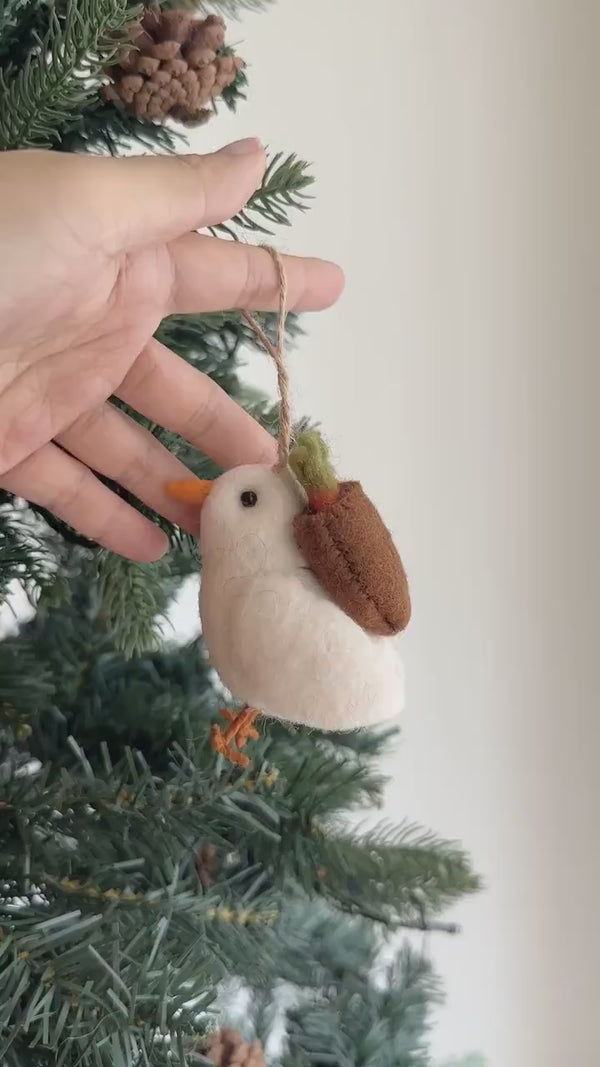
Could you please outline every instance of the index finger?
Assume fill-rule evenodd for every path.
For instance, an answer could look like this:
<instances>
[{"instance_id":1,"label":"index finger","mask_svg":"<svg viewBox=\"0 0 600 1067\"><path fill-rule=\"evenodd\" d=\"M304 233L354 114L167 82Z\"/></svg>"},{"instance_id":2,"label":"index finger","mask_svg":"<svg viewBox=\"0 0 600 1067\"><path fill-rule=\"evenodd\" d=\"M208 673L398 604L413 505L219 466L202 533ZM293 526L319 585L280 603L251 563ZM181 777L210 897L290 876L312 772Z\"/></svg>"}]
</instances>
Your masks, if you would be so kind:
<instances>
[{"instance_id":1,"label":"index finger","mask_svg":"<svg viewBox=\"0 0 600 1067\"><path fill-rule=\"evenodd\" d=\"M242 464L276 462L277 446L274 438L218 385L156 340L151 340L138 357L117 391L118 397L148 418L185 439L220 466L226 468Z\"/></svg>"},{"instance_id":2,"label":"index finger","mask_svg":"<svg viewBox=\"0 0 600 1067\"><path fill-rule=\"evenodd\" d=\"M279 281L271 256L264 248L190 232L169 244L169 248L174 268L174 281L170 311L184 314L216 311L231 308L265 311L277 310L279 301ZM289 311L319 311L329 307L339 298L345 282L341 268L334 263L317 258L282 255L282 259L287 279Z\"/></svg>"}]
</instances>

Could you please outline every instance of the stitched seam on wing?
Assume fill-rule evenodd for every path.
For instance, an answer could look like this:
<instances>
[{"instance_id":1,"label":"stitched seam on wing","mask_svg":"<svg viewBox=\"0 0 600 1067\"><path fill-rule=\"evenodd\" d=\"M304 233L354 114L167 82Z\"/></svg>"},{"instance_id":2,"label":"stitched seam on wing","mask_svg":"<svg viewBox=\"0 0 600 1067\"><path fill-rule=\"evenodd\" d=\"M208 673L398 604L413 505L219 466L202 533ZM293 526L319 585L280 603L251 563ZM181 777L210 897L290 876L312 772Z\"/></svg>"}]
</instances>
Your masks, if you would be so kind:
<instances>
[{"instance_id":1,"label":"stitched seam on wing","mask_svg":"<svg viewBox=\"0 0 600 1067\"><path fill-rule=\"evenodd\" d=\"M322 528L326 533L330 545L337 554L343 561L350 577L357 587L360 594L374 609L379 617L387 627L390 635L394 633L394 628L387 617L383 615L371 597L368 595L359 575L342 549L339 544L334 538L327 526L324 523ZM341 502L345 505L345 501Z\"/></svg>"}]
</instances>

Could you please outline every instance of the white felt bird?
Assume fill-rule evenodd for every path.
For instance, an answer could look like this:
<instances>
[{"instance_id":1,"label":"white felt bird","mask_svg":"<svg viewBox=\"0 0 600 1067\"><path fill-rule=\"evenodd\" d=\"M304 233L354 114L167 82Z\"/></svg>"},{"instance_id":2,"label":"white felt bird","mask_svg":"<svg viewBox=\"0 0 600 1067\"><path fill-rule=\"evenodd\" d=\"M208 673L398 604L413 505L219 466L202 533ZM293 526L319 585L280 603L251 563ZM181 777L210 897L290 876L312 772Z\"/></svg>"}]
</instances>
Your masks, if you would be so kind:
<instances>
[{"instance_id":1,"label":"white felt bird","mask_svg":"<svg viewBox=\"0 0 600 1067\"><path fill-rule=\"evenodd\" d=\"M245 706L243 713L224 712L231 725L223 732L213 726L212 745L233 761L246 766L248 758L238 750L257 733L251 724L258 713L327 730L342 731L379 723L400 713L404 702L404 672L393 635L406 625L410 611L404 569L378 514L359 488L362 511L357 525L353 501L358 483L342 483L337 490L302 486L290 469L250 464L230 470L214 481L174 483L168 489L171 495L201 504L200 544L203 563L200 597L202 629L211 663L234 698ZM376 577L388 597L389 558L392 558L391 597L398 572L404 582L405 601L400 607L401 621L381 618L356 582L356 561L338 552L341 542L333 544L332 530L350 523L350 536L358 528L359 551L373 557L384 544L379 560L371 558L366 569L388 565L388 575ZM312 547L313 520L320 524L317 549L325 542L325 557ZM374 521L377 525L375 539L367 537ZM302 535L302 523L308 523L309 539ZM348 582L353 586L346 601ZM347 563L353 572L347 579Z\"/></svg>"}]
</instances>

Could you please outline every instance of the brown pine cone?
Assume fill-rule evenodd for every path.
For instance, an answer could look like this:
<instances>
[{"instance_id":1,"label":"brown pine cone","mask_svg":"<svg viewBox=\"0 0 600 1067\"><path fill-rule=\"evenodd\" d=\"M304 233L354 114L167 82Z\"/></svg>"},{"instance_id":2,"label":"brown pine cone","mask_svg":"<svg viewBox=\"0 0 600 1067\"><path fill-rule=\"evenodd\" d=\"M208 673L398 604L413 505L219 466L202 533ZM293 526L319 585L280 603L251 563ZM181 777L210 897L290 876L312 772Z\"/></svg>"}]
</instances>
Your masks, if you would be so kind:
<instances>
[{"instance_id":1,"label":"brown pine cone","mask_svg":"<svg viewBox=\"0 0 600 1067\"><path fill-rule=\"evenodd\" d=\"M165 61L167 62L161 63L161 69L168 72L173 75L180 75L188 69L188 65L186 61L180 57Z\"/></svg>"},{"instance_id":2,"label":"brown pine cone","mask_svg":"<svg viewBox=\"0 0 600 1067\"><path fill-rule=\"evenodd\" d=\"M215 62L217 55L215 51L202 46L187 48L185 54L188 65L196 69L204 67Z\"/></svg>"},{"instance_id":3,"label":"brown pine cone","mask_svg":"<svg viewBox=\"0 0 600 1067\"><path fill-rule=\"evenodd\" d=\"M186 97L186 93L184 88L179 81L173 79L170 86L170 93L174 106L170 113L173 118L179 118L179 116L175 114L175 105L182 106L185 104Z\"/></svg>"},{"instance_id":4,"label":"brown pine cone","mask_svg":"<svg viewBox=\"0 0 600 1067\"><path fill-rule=\"evenodd\" d=\"M210 1040L207 1052L208 1058L212 1060L214 1067L266 1067L266 1061L261 1043L256 1039L251 1042L246 1042L240 1032L230 1028L225 1028L216 1032Z\"/></svg>"},{"instance_id":5,"label":"brown pine cone","mask_svg":"<svg viewBox=\"0 0 600 1067\"><path fill-rule=\"evenodd\" d=\"M194 20L188 40L193 47L206 47L216 52L223 47L225 35L225 22L220 16L210 15L204 20Z\"/></svg>"},{"instance_id":6,"label":"brown pine cone","mask_svg":"<svg viewBox=\"0 0 600 1067\"><path fill-rule=\"evenodd\" d=\"M170 116L175 119L185 123L188 127L193 128L201 126L207 123L213 115L212 109L206 108L198 108L194 110L187 104L183 107L176 103L176 105L170 108Z\"/></svg>"},{"instance_id":7,"label":"brown pine cone","mask_svg":"<svg viewBox=\"0 0 600 1067\"><path fill-rule=\"evenodd\" d=\"M153 45L151 51L152 55L162 61L166 61L174 59L179 55L181 47L180 43L178 41L170 40L166 40Z\"/></svg>"},{"instance_id":8,"label":"brown pine cone","mask_svg":"<svg viewBox=\"0 0 600 1067\"><path fill-rule=\"evenodd\" d=\"M203 95L208 99L212 95L218 95L212 92L216 83L217 75L215 67L211 65L198 70L197 80Z\"/></svg>"},{"instance_id":9,"label":"brown pine cone","mask_svg":"<svg viewBox=\"0 0 600 1067\"><path fill-rule=\"evenodd\" d=\"M156 41L176 41L181 44L188 40L192 28L191 24L193 20L191 13L184 10L168 10L164 11L154 34Z\"/></svg>"},{"instance_id":10,"label":"brown pine cone","mask_svg":"<svg viewBox=\"0 0 600 1067\"><path fill-rule=\"evenodd\" d=\"M170 72L162 68L154 73L151 80L162 87L169 85L172 79L172 76Z\"/></svg>"},{"instance_id":11,"label":"brown pine cone","mask_svg":"<svg viewBox=\"0 0 600 1067\"><path fill-rule=\"evenodd\" d=\"M212 115L211 102L234 82L238 72L244 65L240 57L218 54L224 43L225 23L219 16L211 15L204 19L196 18L187 10L161 10L158 4L152 3L145 11L140 21L131 28L128 42L120 50L113 65L106 71L111 81L99 90L102 98L142 118L160 121L170 118L189 124L204 123Z\"/></svg>"},{"instance_id":12,"label":"brown pine cone","mask_svg":"<svg viewBox=\"0 0 600 1067\"><path fill-rule=\"evenodd\" d=\"M135 47L135 49L144 52L152 48L155 43L153 37L140 26L139 26L130 34L130 38Z\"/></svg>"},{"instance_id":13,"label":"brown pine cone","mask_svg":"<svg viewBox=\"0 0 600 1067\"><path fill-rule=\"evenodd\" d=\"M150 78L154 73L160 69L160 61L158 58L148 55L142 54L138 54L137 60L134 64L134 70Z\"/></svg>"},{"instance_id":14,"label":"brown pine cone","mask_svg":"<svg viewBox=\"0 0 600 1067\"><path fill-rule=\"evenodd\" d=\"M141 20L141 28L154 37L157 31L160 26L163 15L160 7L160 3L153 0L149 0L145 8L144 14Z\"/></svg>"},{"instance_id":15,"label":"brown pine cone","mask_svg":"<svg viewBox=\"0 0 600 1067\"><path fill-rule=\"evenodd\" d=\"M229 75L233 73L235 69L234 62L234 57L230 55L218 56L216 62L217 77L221 77L223 75Z\"/></svg>"},{"instance_id":16,"label":"brown pine cone","mask_svg":"<svg viewBox=\"0 0 600 1067\"><path fill-rule=\"evenodd\" d=\"M142 76L137 74L130 74L121 79L119 89L122 99L131 104L135 95L143 88L144 80Z\"/></svg>"}]
</instances>

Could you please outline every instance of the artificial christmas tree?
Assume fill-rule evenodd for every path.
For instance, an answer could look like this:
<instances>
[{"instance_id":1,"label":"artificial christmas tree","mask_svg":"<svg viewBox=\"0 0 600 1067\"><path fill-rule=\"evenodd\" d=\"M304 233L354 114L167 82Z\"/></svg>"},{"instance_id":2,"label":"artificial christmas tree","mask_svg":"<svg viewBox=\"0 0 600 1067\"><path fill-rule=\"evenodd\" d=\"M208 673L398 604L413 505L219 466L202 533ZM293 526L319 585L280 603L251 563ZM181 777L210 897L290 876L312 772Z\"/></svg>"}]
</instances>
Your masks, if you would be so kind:
<instances>
[{"instance_id":1,"label":"artificial christmas tree","mask_svg":"<svg viewBox=\"0 0 600 1067\"><path fill-rule=\"evenodd\" d=\"M181 647L159 629L174 593L198 565L193 540L158 518L171 540L171 552L159 564L137 564L109 555L45 512L0 493L0 597L6 602L18 584L36 606L33 618L0 643L0 1064L4 1067L80 1067L244 1063L277 1062L291 1065L362 1064L401 1067L427 1063L425 1044L429 1008L439 994L427 960L405 944L386 968L377 969L383 938L406 928L426 929L449 903L478 886L463 850L407 827L356 832L345 814L381 802L384 783L376 768L377 757L390 743L389 731L325 735L272 722L262 727L247 770L228 765L210 747L210 730L223 700L199 640ZM173 148L176 135L147 109L133 113L101 88L114 83L114 67L142 15L124 0L7 0L0 10L0 147L117 152L133 142ZM239 374L242 346L256 343L242 315L230 313L167 319L159 329L160 340L214 379L271 430L278 422L275 408L243 386ZM288 210L301 206L310 176L297 158L276 156L246 209L219 232L262 231L287 221ZM219 473L189 445L117 402L203 478ZM228 0L201 15L232 15L237 5ZM222 99L234 108L242 85L233 81ZM168 16L170 32L187 21ZM299 331L290 316L288 336Z\"/></svg>"}]
</instances>

